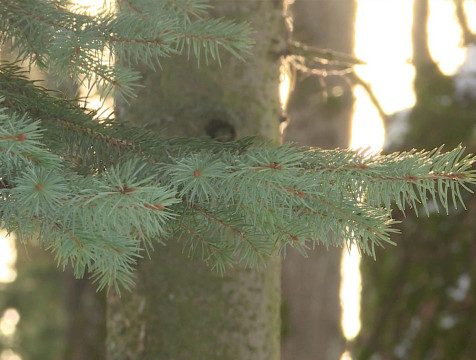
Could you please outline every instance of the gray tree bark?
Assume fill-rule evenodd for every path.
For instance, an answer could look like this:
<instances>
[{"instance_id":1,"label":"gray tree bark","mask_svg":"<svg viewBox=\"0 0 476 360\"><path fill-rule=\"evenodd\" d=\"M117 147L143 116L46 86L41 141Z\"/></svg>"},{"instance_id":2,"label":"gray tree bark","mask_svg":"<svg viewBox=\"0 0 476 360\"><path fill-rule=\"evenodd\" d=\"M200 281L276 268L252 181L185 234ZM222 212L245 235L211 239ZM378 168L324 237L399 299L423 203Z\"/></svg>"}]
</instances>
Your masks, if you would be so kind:
<instances>
[{"instance_id":1,"label":"gray tree bark","mask_svg":"<svg viewBox=\"0 0 476 360\"><path fill-rule=\"evenodd\" d=\"M427 66L434 63L430 53L428 41L428 32L429 4L428 0L415 0L413 4L413 13L412 38L413 57L412 62L416 67Z\"/></svg>"},{"instance_id":2,"label":"gray tree bark","mask_svg":"<svg viewBox=\"0 0 476 360\"><path fill-rule=\"evenodd\" d=\"M276 257L258 272L237 267L229 270L223 277L213 272L199 259L191 260L182 252L182 244L171 238L165 247L158 245L149 260L142 261L138 269L135 289L119 298L113 293L109 296L107 358L112 360L135 359L178 359L279 360L280 308L280 260ZM277 140L280 110L278 96L280 55L283 44L284 27L281 2L272 0L258 1L237 1L215 2L214 15L251 21L257 45L244 63L223 54L222 68L215 64L197 66L197 62L181 57L163 61L161 71L156 73L143 69L144 87L130 106L118 102L117 115L134 123L146 124L162 135L198 136L205 135L213 136L222 135L229 138L258 134Z\"/></svg>"}]
</instances>

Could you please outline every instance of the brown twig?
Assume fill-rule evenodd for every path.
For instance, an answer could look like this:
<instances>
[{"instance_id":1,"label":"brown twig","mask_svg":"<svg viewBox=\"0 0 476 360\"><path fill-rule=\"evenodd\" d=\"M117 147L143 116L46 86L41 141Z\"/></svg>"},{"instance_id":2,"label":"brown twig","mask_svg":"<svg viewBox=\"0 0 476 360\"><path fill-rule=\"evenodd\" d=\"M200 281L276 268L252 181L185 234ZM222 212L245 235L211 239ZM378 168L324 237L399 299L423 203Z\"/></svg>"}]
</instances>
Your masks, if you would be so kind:
<instances>
[{"instance_id":1,"label":"brown twig","mask_svg":"<svg viewBox=\"0 0 476 360\"><path fill-rule=\"evenodd\" d=\"M106 40L110 42L129 43L148 44L159 45L164 44L164 41L158 38L147 39L141 38L124 38L110 37L106 37Z\"/></svg>"},{"instance_id":2,"label":"brown twig","mask_svg":"<svg viewBox=\"0 0 476 360\"><path fill-rule=\"evenodd\" d=\"M329 49L321 49L316 47L310 46L306 44L295 41L289 41L288 44L287 52L284 56L291 56L296 55L305 57L313 60L318 61L324 64L337 64L360 65L367 64L362 60L357 58L349 54L344 53L336 51Z\"/></svg>"}]
</instances>

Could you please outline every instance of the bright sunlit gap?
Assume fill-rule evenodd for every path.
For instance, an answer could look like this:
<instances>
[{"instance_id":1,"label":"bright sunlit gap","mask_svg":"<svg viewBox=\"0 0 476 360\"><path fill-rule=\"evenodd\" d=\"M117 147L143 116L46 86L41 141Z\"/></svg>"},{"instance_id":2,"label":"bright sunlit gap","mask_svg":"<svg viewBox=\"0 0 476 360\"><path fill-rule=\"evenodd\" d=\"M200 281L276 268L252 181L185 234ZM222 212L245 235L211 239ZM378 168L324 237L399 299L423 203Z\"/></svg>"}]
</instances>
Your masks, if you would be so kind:
<instances>
[{"instance_id":1,"label":"bright sunlit gap","mask_svg":"<svg viewBox=\"0 0 476 360\"><path fill-rule=\"evenodd\" d=\"M449 75L454 74L457 69L464 61L466 57L466 51L461 38L461 31L456 19L454 3L452 1L434 0L429 2L429 6L430 12L428 24L428 35L429 49L432 57L444 74ZM467 14L470 15L469 11Z\"/></svg>"},{"instance_id":2,"label":"bright sunlit gap","mask_svg":"<svg viewBox=\"0 0 476 360\"><path fill-rule=\"evenodd\" d=\"M10 337L15 333L16 329L16 327L20 319L20 315L16 309L12 308L7 308L4 312L1 318L0 319L0 332L1 336L6 337Z\"/></svg>"},{"instance_id":3,"label":"bright sunlit gap","mask_svg":"<svg viewBox=\"0 0 476 360\"><path fill-rule=\"evenodd\" d=\"M284 115L285 111L286 113L287 103L289 98L291 87L291 78L290 69L289 65L287 61L283 60L280 67L279 86L279 97L281 109ZM288 120L280 121L279 128L280 144L284 144L284 132L288 124Z\"/></svg>"},{"instance_id":4,"label":"bright sunlit gap","mask_svg":"<svg viewBox=\"0 0 476 360\"><path fill-rule=\"evenodd\" d=\"M361 257L357 250L354 246L349 252L347 248L343 250L341 264L341 282L340 295L342 310L341 319L343 332L346 339L349 340L353 339L358 335L361 326L360 319L360 308L361 282L360 269L359 271Z\"/></svg>"},{"instance_id":5,"label":"bright sunlit gap","mask_svg":"<svg viewBox=\"0 0 476 360\"><path fill-rule=\"evenodd\" d=\"M6 230L0 230L0 283L6 283L13 282L16 278L17 274L15 266L17 255L14 236L12 234L8 236Z\"/></svg>"},{"instance_id":6,"label":"bright sunlit gap","mask_svg":"<svg viewBox=\"0 0 476 360\"><path fill-rule=\"evenodd\" d=\"M469 27L471 28L473 32L476 31L476 2L472 1L465 1L463 5L466 13Z\"/></svg>"},{"instance_id":7,"label":"bright sunlit gap","mask_svg":"<svg viewBox=\"0 0 476 360\"><path fill-rule=\"evenodd\" d=\"M21 357L11 349L7 349L0 352L0 360L21 360Z\"/></svg>"},{"instance_id":8,"label":"bright sunlit gap","mask_svg":"<svg viewBox=\"0 0 476 360\"><path fill-rule=\"evenodd\" d=\"M362 79L370 84L384 111L389 114L414 105L415 97L412 88L412 84L414 76L414 69L410 62L412 54L411 37L411 32L413 5L413 0L388 0L384 1L366 0L358 0L357 5L355 32L355 43L354 52L357 57L365 61L367 65L355 66L356 72ZM359 117L369 118L365 113L361 112ZM370 128L366 131L376 129L379 133L382 129ZM370 116L375 118L379 115L376 113ZM359 141L354 135L352 141ZM360 99L356 100L358 106Z\"/></svg>"},{"instance_id":9,"label":"bright sunlit gap","mask_svg":"<svg viewBox=\"0 0 476 360\"><path fill-rule=\"evenodd\" d=\"M98 13L102 10L106 8L111 8L114 6L115 0L74 0L71 2L81 7L81 11L87 10L85 11L90 15L94 15Z\"/></svg>"},{"instance_id":10,"label":"bright sunlit gap","mask_svg":"<svg viewBox=\"0 0 476 360\"><path fill-rule=\"evenodd\" d=\"M17 325L20 320L20 315L16 309L12 308L7 308L3 313L0 319L0 335L2 339L3 344L8 344L13 343ZM21 357L16 353L10 349L5 349L0 352L0 360L21 360Z\"/></svg>"},{"instance_id":11,"label":"bright sunlit gap","mask_svg":"<svg viewBox=\"0 0 476 360\"><path fill-rule=\"evenodd\" d=\"M414 71L408 61L411 57L411 44L412 0L385 1L359 0L357 6L355 33L355 55L365 61L368 65L357 66L356 71L359 76L371 84L373 90L385 112L391 113L413 105L415 100L412 90ZM361 294L360 255L356 248L343 250L341 266L341 279L340 298L342 309L341 323L345 338L350 340L356 337L360 330L360 298ZM367 93L362 87L358 86L353 90L356 100L352 122L350 149L369 149L369 154L381 151L384 143L385 129L379 114ZM341 359L351 359L351 354L347 352L342 355Z\"/></svg>"},{"instance_id":12,"label":"bright sunlit gap","mask_svg":"<svg viewBox=\"0 0 476 360\"><path fill-rule=\"evenodd\" d=\"M80 98L85 99L85 105L88 109L97 110L97 117L106 118L112 114L113 110L114 101L112 96L109 96L104 99L101 98L99 93L95 87L81 86L80 89ZM77 11L86 12L91 15L94 15L98 13L103 9L113 10L115 0L75 0L72 2L78 6L72 8ZM103 61L104 64L110 64L114 61L107 51L105 51ZM93 75L91 84L95 83L95 78Z\"/></svg>"},{"instance_id":13,"label":"bright sunlit gap","mask_svg":"<svg viewBox=\"0 0 476 360\"><path fill-rule=\"evenodd\" d=\"M287 104L290 92L291 80L291 78L289 66L287 62L283 61L280 67L279 88L279 95L281 108L285 111Z\"/></svg>"},{"instance_id":14,"label":"bright sunlit gap","mask_svg":"<svg viewBox=\"0 0 476 360\"><path fill-rule=\"evenodd\" d=\"M348 351L346 351L341 355L340 360L352 360L352 356L350 352Z\"/></svg>"},{"instance_id":15,"label":"bright sunlit gap","mask_svg":"<svg viewBox=\"0 0 476 360\"><path fill-rule=\"evenodd\" d=\"M385 1L367 0L358 0L355 33L355 55L365 61L368 65L356 66L357 73L366 82L370 84L383 109L388 115L413 106L415 101L412 84L414 76L414 70L411 64L412 51L411 46L411 35L413 0L389 0ZM430 16L428 25L429 47L432 56L439 65L443 73L452 75L465 60L466 52L462 45L461 32L456 19L453 1L433 0L430 4ZM341 267L342 271L342 278L340 295L342 307L342 326L345 337L350 340L356 337L360 330L360 294L361 290L360 257L357 251L344 249ZM356 87L354 93L356 100L352 125L351 148L370 148L372 152L378 152L383 147L385 132L379 113L362 87ZM474 32L476 29L476 2L465 1L465 8L469 25ZM352 360L350 352L345 352L340 360Z\"/></svg>"}]
</instances>

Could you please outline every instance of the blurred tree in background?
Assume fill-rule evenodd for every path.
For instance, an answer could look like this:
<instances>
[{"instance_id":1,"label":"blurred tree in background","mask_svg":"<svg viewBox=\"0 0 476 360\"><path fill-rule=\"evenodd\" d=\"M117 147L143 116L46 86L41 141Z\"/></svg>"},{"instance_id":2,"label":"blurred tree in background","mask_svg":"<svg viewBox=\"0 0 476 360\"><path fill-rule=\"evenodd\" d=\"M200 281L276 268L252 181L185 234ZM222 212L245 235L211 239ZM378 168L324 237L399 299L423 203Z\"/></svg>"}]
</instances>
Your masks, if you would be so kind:
<instances>
[{"instance_id":1,"label":"blurred tree in background","mask_svg":"<svg viewBox=\"0 0 476 360\"><path fill-rule=\"evenodd\" d=\"M0 298L0 313L14 309L20 314L20 320L13 335L0 337L0 352L6 349L10 349L20 356L22 360L35 360L40 359L59 360L63 359L74 360L103 359L105 347L105 296L104 292L97 293L94 285L87 279L78 280L74 278L71 269L61 272L56 268L54 260L51 254L38 247L38 244L29 244L28 248L19 243L17 247L17 277L14 282L1 285Z\"/></svg>"},{"instance_id":2,"label":"blurred tree in background","mask_svg":"<svg viewBox=\"0 0 476 360\"><path fill-rule=\"evenodd\" d=\"M310 251L307 258L290 248L282 264L282 301L283 313L282 360L331 360L338 359L344 350L345 341L342 334L341 323L341 308L339 298L341 257L342 250L335 248L326 249L318 247ZM324 149L347 148L350 140L350 126L353 109L352 85L341 75L331 75L343 64L333 64L331 60L315 70L314 74L309 71L294 71L291 75L291 88L286 110L289 122L284 132L285 140L295 142L300 145L319 147ZM314 47L352 55L354 46L355 0L333 0L307 1L297 0L290 5L289 12L292 22L292 40L307 44Z\"/></svg>"}]
</instances>

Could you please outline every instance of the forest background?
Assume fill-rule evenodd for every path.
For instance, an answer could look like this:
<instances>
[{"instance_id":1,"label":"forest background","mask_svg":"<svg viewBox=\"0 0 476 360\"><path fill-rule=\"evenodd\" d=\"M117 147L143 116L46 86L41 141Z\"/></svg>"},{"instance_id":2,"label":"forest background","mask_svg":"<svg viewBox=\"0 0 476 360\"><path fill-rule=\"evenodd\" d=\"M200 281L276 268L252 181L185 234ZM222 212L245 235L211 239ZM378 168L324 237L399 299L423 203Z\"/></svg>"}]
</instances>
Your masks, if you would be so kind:
<instances>
[{"instance_id":1,"label":"forest background","mask_svg":"<svg viewBox=\"0 0 476 360\"><path fill-rule=\"evenodd\" d=\"M379 262L363 260L362 332L351 346L359 358L366 359L377 353L383 358L415 358L446 359L449 353L459 359L469 358L474 341L463 334L472 333L474 290L471 284L474 278L474 266L470 263L474 255L474 225L472 219L475 203L470 200L467 204L469 211L465 213L455 212L449 218L436 216L432 218L413 220L412 215L405 219L398 247L378 254ZM17 274L15 282L5 285L1 295L5 322L16 315L10 309L16 309L21 319L16 326L16 332L2 337L5 355L15 352L25 359L62 357L51 349L64 349L64 354L99 350L102 327L103 295L96 296L86 281L73 281L66 275L57 272L47 254L31 249L27 252L18 247ZM316 359L335 359L335 354L343 352L345 347L340 328L339 285L340 251L318 249L306 260L289 253L283 269L283 358ZM430 149L444 142L451 148L462 142L474 152L475 136L468 128L474 127L474 94L470 88L463 95L455 85L458 75L444 75L424 44L429 40L413 37L413 60L416 72L415 81L416 104L407 120L410 130L392 150L426 147ZM323 148L346 147L349 141L351 115L354 106L352 92L342 77L305 77L297 76L287 110L290 121L286 135L288 139ZM298 1L291 8L294 14L294 39L317 46L352 54L356 2ZM475 39L467 22L456 12L447 15L459 20L463 41L470 55ZM424 33L429 14L424 11L414 11L413 18L419 34ZM77 324L94 327L89 345L87 337L79 337ZM384 115L384 119L389 123L399 117ZM455 10L461 9L462 2L454 1ZM313 119L310 125L303 125L303 119ZM310 278L304 285L295 279ZM309 126L318 130L302 130L302 126ZM298 140L299 131L307 137ZM319 14L319 22L310 14ZM51 310L37 312L38 308ZM34 291L35 297L27 296Z\"/></svg>"}]
</instances>

